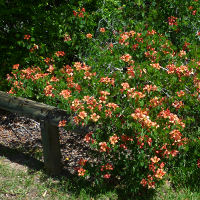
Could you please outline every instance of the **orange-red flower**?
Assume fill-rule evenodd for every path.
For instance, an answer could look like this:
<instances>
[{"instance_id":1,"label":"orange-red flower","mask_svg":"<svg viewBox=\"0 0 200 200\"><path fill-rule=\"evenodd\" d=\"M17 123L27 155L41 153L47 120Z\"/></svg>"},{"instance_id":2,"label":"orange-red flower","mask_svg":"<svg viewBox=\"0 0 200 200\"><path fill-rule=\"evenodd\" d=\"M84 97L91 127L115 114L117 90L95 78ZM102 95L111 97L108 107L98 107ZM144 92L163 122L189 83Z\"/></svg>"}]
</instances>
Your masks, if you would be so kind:
<instances>
[{"instance_id":1,"label":"orange-red flower","mask_svg":"<svg viewBox=\"0 0 200 200\"><path fill-rule=\"evenodd\" d=\"M113 165L108 163L105 165L105 169L108 170L113 170Z\"/></svg>"},{"instance_id":2,"label":"orange-red flower","mask_svg":"<svg viewBox=\"0 0 200 200\"><path fill-rule=\"evenodd\" d=\"M89 33L85 36L88 38L92 38L93 37L92 34Z\"/></svg>"},{"instance_id":3,"label":"orange-red flower","mask_svg":"<svg viewBox=\"0 0 200 200\"><path fill-rule=\"evenodd\" d=\"M66 120L62 120L61 122L60 120L58 127L64 127L66 124Z\"/></svg>"},{"instance_id":4,"label":"orange-red flower","mask_svg":"<svg viewBox=\"0 0 200 200\"><path fill-rule=\"evenodd\" d=\"M104 96L110 95L110 93L106 91L100 91L100 93L103 97Z\"/></svg>"},{"instance_id":5,"label":"orange-red flower","mask_svg":"<svg viewBox=\"0 0 200 200\"><path fill-rule=\"evenodd\" d=\"M150 30L146 31L149 33L146 35L152 35L156 34L156 31L154 30L148 31Z\"/></svg>"},{"instance_id":6,"label":"orange-red flower","mask_svg":"<svg viewBox=\"0 0 200 200\"><path fill-rule=\"evenodd\" d=\"M80 111L78 116L82 119L85 119L83 118L87 117L87 113L85 111L81 111L81 113Z\"/></svg>"},{"instance_id":7,"label":"orange-red flower","mask_svg":"<svg viewBox=\"0 0 200 200\"><path fill-rule=\"evenodd\" d=\"M66 55L65 54L65 52L63 51L58 51L54 54L58 57Z\"/></svg>"},{"instance_id":8,"label":"orange-red flower","mask_svg":"<svg viewBox=\"0 0 200 200\"><path fill-rule=\"evenodd\" d=\"M65 42L70 41L71 41L71 38L69 34L68 36L67 32L64 36L64 40Z\"/></svg>"},{"instance_id":9,"label":"orange-red flower","mask_svg":"<svg viewBox=\"0 0 200 200\"><path fill-rule=\"evenodd\" d=\"M75 11L73 11L73 15L76 16L77 14L77 12Z\"/></svg>"},{"instance_id":10,"label":"orange-red flower","mask_svg":"<svg viewBox=\"0 0 200 200\"><path fill-rule=\"evenodd\" d=\"M155 174L155 177L159 179L163 179L161 178L167 173L162 169L158 168Z\"/></svg>"},{"instance_id":11,"label":"orange-red flower","mask_svg":"<svg viewBox=\"0 0 200 200\"><path fill-rule=\"evenodd\" d=\"M113 170L113 165L108 163L105 165L101 166L101 171L108 170Z\"/></svg>"},{"instance_id":12,"label":"orange-red flower","mask_svg":"<svg viewBox=\"0 0 200 200\"><path fill-rule=\"evenodd\" d=\"M170 17L168 17L168 24L171 26L175 25L176 27L178 25L177 20L179 18L172 16Z\"/></svg>"},{"instance_id":13,"label":"orange-red flower","mask_svg":"<svg viewBox=\"0 0 200 200\"><path fill-rule=\"evenodd\" d=\"M180 97L181 97L185 95L185 92L183 90L179 90L181 91L176 92L179 98Z\"/></svg>"},{"instance_id":14,"label":"orange-red flower","mask_svg":"<svg viewBox=\"0 0 200 200\"><path fill-rule=\"evenodd\" d=\"M164 168L165 164L163 161L160 165L160 168Z\"/></svg>"},{"instance_id":15,"label":"orange-red flower","mask_svg":"<svg viewBox=\"0 0 200 200\"><path fill-rule=\"evenodd\" d=\"M67 98L71 97L71 91L67 89L66 90L62 90L60 94L61 95L66 99L69 99Z\"/></svg>"},{"instance_id":16,"label":"orange-red flower","mask_svg":"<svg viewBox=\"0 0 200 200\"><path fill-rule=\"evenodd\" d=\"M52 85L47 85L44 89L45 95L47 96L54 97L55 96L52 92L54 88L53 87Z\"/></svg>"},{"instance_id":17,"label":"orange-red flower","mask_svg":"<svg viewBox=\"0 0 200 200\"><path fill-rule=\"evenodd\" d=\"M146 110L142 110L141 108L138 108L134 111L136 112L131 114L131 115L133 118L133 119L137 120L142 124L143 124L149 128L154 127L158 128L159 126L156 122L152 122L149 117Z\"/></svg>"},{"instance_id":18,"label":"orange-red flower","mask_svg":"<svg viewBox=\"0 0 200 200\"><path fill-rule=\"evenodd\" d=\"M167 110L162 110L158 115L158 117L161 117L166 119L167 118L168 118L170 123L174 124L178 124L184 128L185 128L185 123L183 123L181 119L179 119L177 115L172 113L171 113L169 109L165 109Z\"/></svg>"},{"instance_id":19,"label":"orange-red flower","mask_svg":"<svg viewBox=\"0 0 200 200\"><path fill-rule=\"evenodd\" d=\"M109 149L106 142L100 142L99 144L100 148L100 152L105 152Z\"/></svg>"},{"instance_id":20,"label":"orange-red flower","mask_svg":"<svg viewBox=\"0 0 200 200\"><path fill-rule=\"evenodd\" d=\"M122 56L121 55L121 59L126 62L129 62L127 61L131 60L132 56L130 54L126 54Z\"/></svg>"},{"instance_id":21,"label":"orange-red flower","mask_svg":"<svg viewBox=\"0 0 200 200\"><path fill-rule=\"evenodd\" d=\"M146 179L142 179L140 183L144 188L147 184L147 180Z\"/></svg>"},{"instance_id":22,"label":"orange-red flower","mask_svg":"<svg viewBox=\"0 0 200 200\"><path fill-rule=\"evenodd\" d=\"M13 86L9 91L9 92L7 93L12 94L16 93L14 90Z\"/></svg>"},{"instance_id":23,"label":"orange-red flower","mask_svg":"<svg viewBox=\"0 0 200 200\"><path fill-rule=\"evenodd\" d=\"M143 89L144 92L146 90L149 94L150 92L151 91L157 91L157 86L155 85L145 85L145 87Z\"/></svg>"},{"instance_id":24,"label":"orange-red flower","mask_svg":"<svg viewBox=\"0 0 200 200\"><path fill-rule=\"evenodd\" d=\"M31 36L29 35L24 35L24 39L29 40Z\"/></svg>"},{"instance_id":25,"label":"orange-red flower","mask_svg":"<svg viewBox=\"0 0 200 200\"><path fill-rule=\"evenodd\" d=\"M114 103L110 103L106 104L107 107L112 108L113 108L114 111L117 110L115 109L120 107L116 104Z\"/></svg>"},{"instance_id":26,"label":"orange-red flower","mask_svg":"<svg viewBox=\"0 0 200 200\"><path fill-rule=\"evenodd\" d=\"M122 83L121 82L121 86L123 87L123 90L129 89L130 87L128 83L126 82Z\"/></svg>"},{"instance_id":27,"label":"orange-red flower","mask_svg":"<svg viewBox=\"0 0 200 200\"><path fill-rule=\"evenodd\" d=\"M146 95L141 92L137 91L133 91L136 89L135 88L130 88L127 92L127 96L132 98L141 99L139 98L144 98Z\"/></svg>"},{"instance_id":28,"label":"orange-red flower","mask_svg":"<svg viewBox=\"0 0 200 200\"><path fill-rule=\"evenodd\" d=\"M111 175L110 174L106 174L103 176L105 179L109 179Z\"/></svg>"},{"instance_id":29,"label":"orange-red flower","mask_svg":"<svg viewBox=\"0 0 200 200\"><path fill-rule=\"evenodd\" d=\"M151 163L150 165L149 163L149 170L155 172L155 168L156 168L154 164L155 163Z\"/></svg>"},{"instance_id":30,"label":"orange-red flower","mask_svg":"<svg viewBox=\"0 0 200 200\"><path fill-rule=\"evenodd\" d=\"M80 12L78 16L84 18L84 16L83 12Z\"/></svg>"},{"instance_id":31,"label":"orange-red flower","mask_svg":"<svg viewBox=\"0 0 200 200\"><path fill-rule=\"evenodd\" d=\"M127 73L129 76L129 78L134 78L135 76L134 66L129 66L131 67L127 67Z\"/></svg>"},{"instance_id":32,"label":"orange-red flower","mask_svg":"<svg viewBox=\"0 0 200 200\"><path fill-rule=\"evenodd\" d=\"M111 117L112 116L112 112L111 109L107 109L109 110L105 110L106 116L107 117Z\"/></svg>"},{"instance_id":33,"label":"orange-red flower","mask_svg":"<svg viewBox=\"0 0 200 200\"><path fill-rule=\"evenodd\" d=\"M122 136L121 134L121 139L123 142L132 141L133 141L133 138L128 136L124 134Z\"/></svg>"},{"instance_id":34,"label":"orange-red flower","mask_svg":"<svg viewBox=\"0 0 200 200\"><path fill-rule=\"evenodd\" d=\"M172 104L172 106L178 109L184 106L184 103L181 101L179 101L175 100Z\"/></svg>"},{"instance_id":35,"label":"orange-red flower","mask_svg":"<svg viewBox=\"0 0 200 200\"><path fill-rule=\"evenodd\" d=\"M186 55L186 51L182 50L181 50L179 54L179 57L182 57Z\"/></svg>"},{"instance_id":36,"label":"orange-red flower","mask_svg":"<svg viewBox=\"0 0 200 200\"><path fill-rule=\"evenodd\" d=\"M95 122L97 122L99 120L100 116L95 113L94 113L89 117Z\"/></svg>"},{"instance_id":37,"label":"orange-red flower","mask_svg":"<svg viewBox=\"0 0 200 200\"><path fill-rule=\"evenodd\" d=\"M189 10L193 10L193 6L189 6L188 8Z\"/></svg>"},{"instance_id":38,"label":"orange-red flower","mask_svg":"<svg viewBox=\"0 0 200 200\"><path fill-rule=\"evenodd\" d=\"M86 159L81 158L78 163L79 165L84 166L85 166L85 165L87 161Z\"/></svg>"},{"instance_id":39,"label":"orange-red flower","mask_svg":"<svg viewBox=\"0 0 200 200\"><path fill-rule=\"evenodd\" d=\"M86 134L84 138L84 140L87 144L88 143L90 142L92 138L92 134L94 133L90 132Z\"/></svg>"},{"instance_id":40,"label":"orange-red flower","mask_svg":"<svg viewBox=\"0 0 200 200\"><path fill-rule=\"evenodd\" d=\"M120 36L119 42L122 46L125 42L129 37L129 33L127 32L124 33L120 35Z\"/></svg>"},{"instance_id":41,"label":"orange-red flower","mask_svg":"<svg viewBox=\"0 0 200 200\"><path fill-rule=\"evenodd\" d=\"M109 138L110 143L113 145L117 143L119 139L119 137L115 134Z\"/></svg>"},{"instance_id":42,"label":"orange-red flower","mask_svg":"<svg viewBox=\"0 0 200 200\"><path fill-rule=\"evenodd\" d=\"M53 65L49 65L49 68L46 70L51 73L55 70L54 69Z\"/></svg>"},{"instance_id":43,"label":"orange-red flower","mask_svg":"<svg viewBox=\"0 0 200 200\"><path fill-rule=\"evenodd\" d=\"M100 28L100 32L104 33L105 32L105 28Z\"/></svg>"},{"instance_id":44,"label":"orange-red flower","mask_svg":"<svg viewBox=\"0 0 200 200\"><path fill-rule=\"evenodd\" d=\"M200 157L197 161L197 167L200 168Z\"/></svg>"},{"instance_id":45,"label":"orange-red flower","mask_svg":"<svg viewBox=\"0 0 200 200\"><path fill-rule=\"evenodd\" d=\"M99 82L100 82L113 85L114 87L114 78L102 77Z\"/></svg>"},{"instance_id":46,"label":"orange-red flower","mask_svg":"<svg viewBox=\"0 0 200 200\"><path fill-rule=\"evenodd\" d=\"M60 80L54 76L51 76L53 77L49 80L52 82L58 82Z\"/></svg>"},{"instance_id":47,"label":"orange-red flower","mask_svg":"<svg viewBox=\"0 0 200 200\"><path fill-rule=\"evenodd\" d=\"M78 176L84 176L86 171L85 169L81 168L79 168L78 171Z\"/></svg>"},{"instance_id":48,"label":"orange-red flower","mask_svg":"<svg viewBox=\"0 0 200 200\"><path fill-rule=\"evenodd\" d=\"M125 151L127 148L128 147L124 144L120 144L120 148L124 149Z\"/></svg>"},{"instance_id":49,"label":"orange-red flower","mask_svg":"<svg viewBox=\"0 0 200 200\"><path fill-rule=\"evenodd\" d=\"M78 125L80 121L81 120L77 117L79 116L74 116L73 119L76 125L77 124Z\"/></svg>"},{"instance_id":50,"label":"orange-red flower","mask_svg":"<svg viewBox=\"0 0 200 200\"><path fill-rule=\"evenodd\" d=\"M162 102L166 99L164 97L160 98L159 99L156 95L154 98L150 100L150 105L153 107L155 107L159 105L162 105Z\"/></svg>"},{"instance_id":51,"label":"orange-red flower","mask_svg":"<svg viewBox=\"0 0 200 200\"><path fill-rule=\"evenodd\" d=\"M169 153L173 156L171 157L174 157L180 152L177 150L173 150Z\"/></svg>"},{"instance_id":52,"label":"orange-red flower","mask_svg":"<svg viewBox=\"0 0 200 200\"><path fill-rule=\"evenodd\" d=\"M154 156L154 157L150 159L153 163L156 163L160 161L160 160L161 159L156 156Z\"/></svg>"},{"instance_id":53,"label":"orange-red flower","mask_svg":"<svg viewBox=\"0 0 200 200\"><path fill-rule=\"evenodd\" d=\"M196 15L197 10L193 10L192 13L192 15Z\"/></svg>"},{"instance_id":54,"label":"orange-red flower","mask_svg":"<svg viewBox=\"0 0 200 200\"><path fill-rule=\"evenodd\" d=\"M14 66L13 64L13 69L17 70L19 68L19 64L15 64Z\"/></svg>"},{"instance_id":55,"label":"orange-red flower","mask_svg":"<svg viewBox=\"0 0 200 200\"><path fill-rule=\"evenodd\" d=\"M159 70L161 67L159 63L154 63L149 65L153 66L152 67Z\"/></svg>"},{"instance_id":56,"label":"orange-red flower","mask_svg":"<svg viewBox=\"0 0 200 200\"><path fill-rule=\"evenodd\" d=\"M72 101L71 108L73 111L78 111L76 110L82 109L83 110L84 109L83 105L79 99L74 99L74 101Z\"/></svg>"}]
</instances>

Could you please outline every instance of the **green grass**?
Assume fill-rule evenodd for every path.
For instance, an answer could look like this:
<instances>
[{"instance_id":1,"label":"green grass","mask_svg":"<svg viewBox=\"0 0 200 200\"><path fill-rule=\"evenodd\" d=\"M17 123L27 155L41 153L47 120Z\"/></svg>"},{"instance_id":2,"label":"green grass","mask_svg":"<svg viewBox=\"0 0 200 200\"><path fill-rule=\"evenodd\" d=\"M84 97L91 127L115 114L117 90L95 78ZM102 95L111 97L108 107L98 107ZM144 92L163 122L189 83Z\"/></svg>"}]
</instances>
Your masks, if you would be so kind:
<instances>
[{"instance_id":1,"label":"green grass","mask_svg":"<svg viewBox=\"0 0 200 200\"><path fill-rule=\"evenodd\" d=\"M128 199L127 197L123 197L119 198L117 193L115 191L99 192L95 194L91 187L87 185L87 190L82 183L82 185L78 182L72 183L71 179L67 179L67 177L53 178L48 176L44 174L42 170L36 171L30 170L29 168L22 166L17 168L13 167L12 162L5 162L5 157L0 157L0 199L13 199L18 200L23 199L33 199L35 200L40 199L63 200L67 199L92 200L105 200L124 199ZM156 189L154 196L150 198L150 197L145 199L162 200L196 200L200 199L200 193L197 191L192 191L188 188L181 188L174 190L169 184L165 184Z\"/></svg>"},{"instance_id":2,"label":"green grass","mask_svg":"<svg viewBox=\"0 0 200 200\"><path fill-rule=\"evenodd\" d=\"M77 189L77 192L73 190L76 190L67 178L63 177L59 179L49 177L41 171L35 171L20 169L17 170L11 167L9 163L3 161L6 159L2 156L0 159L0 199L14 199L18 200L23 199L28 199L26 200L33 199L35 200L40 199L54 199L58 200L71 199L82 199L80 200L89 199L97 199L101 200L108 199L118 199L117 194L113 192L109 192L105 194L98 194L94 198L83 189Z\"/></svg>"},{"instance_id":3,"label":"green grass","mask_svg":"<svg viewBox=\"0 0 200 200\"><path fill-rule=\"evenodd\" d=\"M200 198L200 193L197 191L193 191L185 186L186 187L178 187L175 189L166 185L164 185L162 186L156 190L156 194L154 198L152 199L157 200L199 200Z\"/></svg>"}]
</instances>

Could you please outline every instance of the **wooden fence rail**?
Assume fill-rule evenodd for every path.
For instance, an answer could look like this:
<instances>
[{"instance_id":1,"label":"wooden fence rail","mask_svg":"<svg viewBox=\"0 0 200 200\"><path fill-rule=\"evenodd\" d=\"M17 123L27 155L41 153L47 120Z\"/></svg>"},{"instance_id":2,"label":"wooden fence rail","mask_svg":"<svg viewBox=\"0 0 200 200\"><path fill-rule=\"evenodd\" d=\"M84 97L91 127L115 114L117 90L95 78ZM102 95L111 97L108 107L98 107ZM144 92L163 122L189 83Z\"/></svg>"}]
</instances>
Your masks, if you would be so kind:
<instances>
[{"instance_id":1,"label":"wooden fence rail","mask_svg":"<svg viewBox=\"0 0 200 200\"><path fill-rule=\"evenodd\" d=\"M44 160L44 165L49 174L55 175L59 175L62 169L61 162L61 157L59 137L59 133L58 124L60 120L65 119L69 119L69 115L66 114L66 111L59 109L55 107L23 98L17 97L12 96L4 92L0 91L0 109L19 114L36 120L40 122L42 140Z\"/></svg>"}]
</instances>

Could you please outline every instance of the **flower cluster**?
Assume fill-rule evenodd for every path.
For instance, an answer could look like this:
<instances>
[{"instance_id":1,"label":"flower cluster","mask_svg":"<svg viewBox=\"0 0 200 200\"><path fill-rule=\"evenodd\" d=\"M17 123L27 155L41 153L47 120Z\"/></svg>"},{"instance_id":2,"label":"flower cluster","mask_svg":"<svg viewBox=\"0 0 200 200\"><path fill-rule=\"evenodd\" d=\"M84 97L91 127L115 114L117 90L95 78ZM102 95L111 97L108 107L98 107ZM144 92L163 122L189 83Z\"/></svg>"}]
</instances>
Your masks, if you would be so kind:
<instances>
[{"instance_id":1,"label":"flower cluster","mask_svg":"<svg viewBox=\"0 0 200 200\"><path fill-rule=\"evenodd\" d=\"M76 17L77 16L81 18L84 18L85 8L81 8L81 10L79 11L73 11L73 15Z\"/></svg>"},{"instance_id":2,"label":"flower cluster","mask_svg":"<svg viewBox=\"0 0 200 200\"><path fill-rule=\"evenodd\" d=\"M170 123L175 125L177 124L181 126L183 128L185 128L185 123L183 123L181 119L179 119L177 115L172 113L171 113L169 109L165 109L167 110L162 110L158 115L158 117L161 117L165 119L169 119L169 121Z\"/></svg>"},{"instance_id":3,"label":"flower cluster","mask_svg":"<svg viewBox=\"0 0 200 200\"><path fill-rule=\"evenodd\" d=\"M64 51L60 51L38 58L40 68L36 65L27 67L17 64L13 65L12 74L6 77L12 87L10 93L23 96L30 96L54 105L58 104L69 112L72 116L71 123L84 128L88 126L89 130L84 136L85 145L91 145L95 157L94 161L82 159L78 162L79 167L76 168L78 176L87 177L92 176L106 180L116 178L120 181L129 181L128 177L140 173L135 179L137 183L149 188L155 188L157 183L167 174L169 160L182 152L179 150L185 146L189 140L184 136L186 126L189 122L188 109L193 109L191 105L198 106L200 90L199 69L200 61L191 57L190 44L186 42L177 50L169 39L147 25L137 30L124 31L104 28L99 24L98 31L102 34L95 34L90 29L81 31L81 36L90 46L92 52L84 61L79 62L77 57L76 61L71 64L61 63L64 59L59 58L66 55ZM73 12L73 19L78 22L87 19L83 8ZM69 46L75 42L74 36L67 30L64 36L64 40ZM178 18L172 16L167 19L170 26L178 26ZM57 126L62 127L68 123L63 119ZM113 37L112 40L104 40L109 33ZM39 54L40 48L35 53ZM123 168L123 174L119 170ZM95 55L97 49L99 54ZM199 159L197 165L199 166Z\"/></svg>"},{"instance_id":4,"label":"flower cluster","mask_svg":"<svg viewBox=\"0 0 200 200\"><path fill-rule=\"evenodd\" d=\"M64 36L64 41L66 42L71 41L71 39L70 34L69 36L66 32Z\"/></svg>"},{"instance_id":5,"label":"flower cluster","mask_svg":"<svg viewBox=\"0 0 200 200\"><path fill-rule=\"evenodd\" d=\"M133 117L133 119L137 120L143 125L148 127L149 128L153 127L157 128L160 126L155 122L153 122L151 121L149 115L148 117L148 113L147 110L142 110L141 108L137 108L133 114L132 112L131 116Z\"/></svg>"},{"instance_id":6,"label":"flower cluster","mask_svg":"<svg viewBox=\"0 0 200 200\"><path fill-rule=\"evenodd\" d=\"M63 51L58 51L54 54L58 57L63 57L65 54L65 52Z\"/></svg>"},{"instance_id":7,"label":"flower cluster","mask_svg":"<svg viewBox=\"0 0 200 200\"><path fill-rule=\"evenodd\" d=\"M24 35L24 39L27 40L28 40L32 37L29 35Z\"/></svg>"},{"instance_id":8,"label":"flower cluster","mask_svg":"<svg viewBox=\"0 0 200 200\"><path fill-rule=\"evenodd\" d=\"M172 16L170 17L168 17L168 24L171 26L175 25L176 27L178 25L177 20L179 18Z\"/></svg>"}]
</instances>

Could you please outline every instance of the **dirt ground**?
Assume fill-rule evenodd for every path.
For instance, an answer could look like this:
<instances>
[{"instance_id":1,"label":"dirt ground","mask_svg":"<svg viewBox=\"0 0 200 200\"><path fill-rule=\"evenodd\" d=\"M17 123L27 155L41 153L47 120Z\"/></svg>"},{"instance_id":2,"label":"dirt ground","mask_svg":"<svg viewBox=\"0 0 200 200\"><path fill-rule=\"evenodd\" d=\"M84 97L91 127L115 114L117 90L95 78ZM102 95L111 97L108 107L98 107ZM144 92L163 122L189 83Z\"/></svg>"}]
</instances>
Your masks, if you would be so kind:
<instances>
[{"instance_id":1,"label":"dirt ground","mask_svg":"<svg viewBox=\"0 0 200 200\"><path fill-rule=\"evenodd\" d=\"M0 110L0 157L2 153L6 157L12 157L11 160L19 164L12 164L15 168L24 167L24 162L26 165L26 160L33 159L36 165L40 165L43 161L42 146L41 140L40 123L34 120L15 114ZM74 170L80 158L89 159L89 154L88 156L89 149L88 145L83 140L84 136L83 134L70 132L60 127L60 143L62 158L62 163L65 169L69 170L72 175L75 171ZM9 151L15 151L14 155L10 156Z\"/></svg>"}]
</instances>

